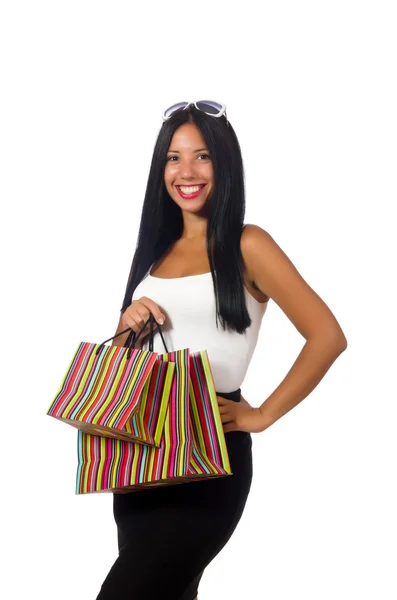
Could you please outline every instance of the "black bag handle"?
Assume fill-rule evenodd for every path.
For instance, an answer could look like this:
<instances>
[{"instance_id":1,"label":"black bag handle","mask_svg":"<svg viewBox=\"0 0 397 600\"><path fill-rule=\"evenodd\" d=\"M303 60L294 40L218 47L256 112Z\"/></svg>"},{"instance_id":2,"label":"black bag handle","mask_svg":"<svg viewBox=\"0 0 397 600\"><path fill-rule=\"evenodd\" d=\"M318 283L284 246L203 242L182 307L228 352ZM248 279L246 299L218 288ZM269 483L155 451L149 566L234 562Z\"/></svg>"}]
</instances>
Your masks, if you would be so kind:
<instances>
[{"instance_id":1,"label":"black bag handle","mask_svg":"<svg viewBox=\"0 0 397 600\"><path fill-rule=\"evenodd\" d=\"M149 351L153 353L153 348L154 326L153 328L154 318L151 312L149 318L143 326L137 335L133 329L129 327L118 334L109 338L100 344L96 350L95 354L97 355L101 350L105 343L130 331L124 346L129 348L127 355L127 360L129 359L137 341L149 322L150 323L149 334ZM160 325L158 323L158 328L166 353L168 353L168 351L163 335Z\"/></svg>"}]
</instances>

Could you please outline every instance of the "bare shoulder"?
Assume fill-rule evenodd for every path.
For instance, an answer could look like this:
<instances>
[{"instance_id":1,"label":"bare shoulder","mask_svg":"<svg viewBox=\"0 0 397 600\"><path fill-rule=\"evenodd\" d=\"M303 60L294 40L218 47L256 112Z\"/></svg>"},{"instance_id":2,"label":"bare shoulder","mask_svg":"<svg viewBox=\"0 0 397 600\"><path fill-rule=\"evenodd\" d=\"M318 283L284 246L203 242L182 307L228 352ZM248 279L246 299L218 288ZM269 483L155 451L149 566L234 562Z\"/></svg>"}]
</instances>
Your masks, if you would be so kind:
<instances>
[{"instance_id":1,"label":"bare shoulder","mask_svg":"<svg viewBox=\"0 0 397 600\"><path fill-rule=\"evenodd\" d=\"M275 257L275 247L281 250L269 233L259 226L254 224L245 224L242 232L240 245L242 254L246 269L250 278L255 285L258 285L257 279L259 274L258 271L258 266L263 265L263 260L266 255L266 260L271 262Z\"/></svg>"},{"instance_id":2,"label":"bare shoulder","mask_svg":"<svg viewBox=\"0 0 397 600\"><path fill-rule=\"evenodd\" d=\"M345 337L335 317L327 305L305 280L291 260L269 233L259 226L254 224L246 224L243 229L241 240L241 252L249 275L255 286L274 301L286 315L305 339L321 336L337 340L339 344L344 345Z\"/></svg>"},{"instance_id":3,"label":"bare shoulder","mask_svg":"<svg viewBox=\"0 0 397 600\"><path fill-rule=\"evenodd\" d=\"M269 233L259 226L255 224L244 224L241 237L241 248L243 255L243 257L248 259L252 258L252 254L254 254L263 249L263 244L267 244L270 245L273 239Z\"/></svg>"}]
</instances>

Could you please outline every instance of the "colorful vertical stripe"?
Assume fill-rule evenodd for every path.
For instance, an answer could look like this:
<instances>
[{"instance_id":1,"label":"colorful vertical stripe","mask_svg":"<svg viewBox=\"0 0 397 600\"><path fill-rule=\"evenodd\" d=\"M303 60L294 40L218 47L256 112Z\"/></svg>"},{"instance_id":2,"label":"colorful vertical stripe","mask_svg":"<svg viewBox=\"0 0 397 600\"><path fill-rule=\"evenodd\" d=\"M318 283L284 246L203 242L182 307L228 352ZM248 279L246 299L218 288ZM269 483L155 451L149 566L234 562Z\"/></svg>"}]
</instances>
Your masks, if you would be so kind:
<instances>
[{"instance_id":1,"label":"colorful vertical stripe","mask_svg":"<svg viewBox=\"0 0 397 600\"><path fill-rule=\"evenodd\" d=\"M175 367L171 362L160 360L158 353L135 349L127 359L128 347L103 345L97 355L98 344L81 342L76 351L62 381L61 386L47 412L51 416L92 434L153 445L159 445L166 414Z\"/></svg>"},{"instance_id":2,"label":"colorful vertical stripe","mask_svg":"<svg viewBox=\"0 0 397 600\"><path fill-rule=\"evenodd\" d=\"M208 474L218 475L231 474L230 465L224 432L219 409L216 392L207 351L204 350L191 355L191 365L190 372L191 380L190 387L191 421L193 444L193 450L189 473L193 475Z\"/></svg>"},{"instance_id":3,"label":"colorful vertical stripe","mask_svg":"<svg viewBox=\"0 0 397 600\"><path fill-rule=\"evenodd\" d=\"M159 447L151 447L136 443L112 439L106 439L79 431L78 436L78 465L76 483L76 494L104 491L126 492L139 490L148 487L181 483L212 477L226 476L231 474L229 458L207 351L190 354L189 349L166 353L158 358L165 362L170 361L175 364L175 372Z\"/></svg>"}]
</instances>

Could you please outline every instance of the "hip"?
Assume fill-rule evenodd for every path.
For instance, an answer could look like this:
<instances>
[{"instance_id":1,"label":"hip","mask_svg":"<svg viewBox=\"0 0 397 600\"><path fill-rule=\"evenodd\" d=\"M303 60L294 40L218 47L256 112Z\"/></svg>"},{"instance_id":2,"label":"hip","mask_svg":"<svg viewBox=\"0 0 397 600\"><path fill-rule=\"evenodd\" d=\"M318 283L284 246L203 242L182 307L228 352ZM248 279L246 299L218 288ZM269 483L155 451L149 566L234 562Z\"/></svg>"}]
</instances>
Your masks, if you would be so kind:
<instances>
[{"instance_id":1,"label":"hip","mask_svg":"<svg viewBox=\"0 0 397 600\"><path fill-rule=\"evenodd\" d=\"M253 473L252 452L252 438L250 433L241 431L232 431L224 433L232 475L179 482L177 481L173 484L156 487L150 487L127 493L113 495L115 508L130 505L138 507L153 506L164 503L185 503L194 504L196 500L201 503L208 501L212 503L219 501L223 506L229 502L235 503L239 497L243 498L247 496L251 485ZM233 392L225 393L216 392L217 394L237 402L240 401L240 389Z\"/></svg>"}]
</instances>

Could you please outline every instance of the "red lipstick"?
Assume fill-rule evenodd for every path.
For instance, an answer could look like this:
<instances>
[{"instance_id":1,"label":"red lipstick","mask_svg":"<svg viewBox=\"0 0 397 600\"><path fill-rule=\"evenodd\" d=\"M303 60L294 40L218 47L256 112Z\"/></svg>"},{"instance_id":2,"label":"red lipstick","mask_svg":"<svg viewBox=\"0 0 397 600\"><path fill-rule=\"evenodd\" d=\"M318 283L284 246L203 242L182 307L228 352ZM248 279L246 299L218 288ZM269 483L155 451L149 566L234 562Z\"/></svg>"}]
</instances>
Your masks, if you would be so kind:
<instances>
[{"instance_id":1,"label":"red lipstick","mask_svg":"<svg viewBox=\"0 0 397 600\"><path fill-rule=\"evenodd\" d=\"M191 194L186 194L180 190L181 189L177 186L175 186L180 196L185 199L193 199L199 196L205 188L207 184L204 184L198 191ZM185 187L190 187L188 186L182 186Z\"/></svg>"}]
</instances>

